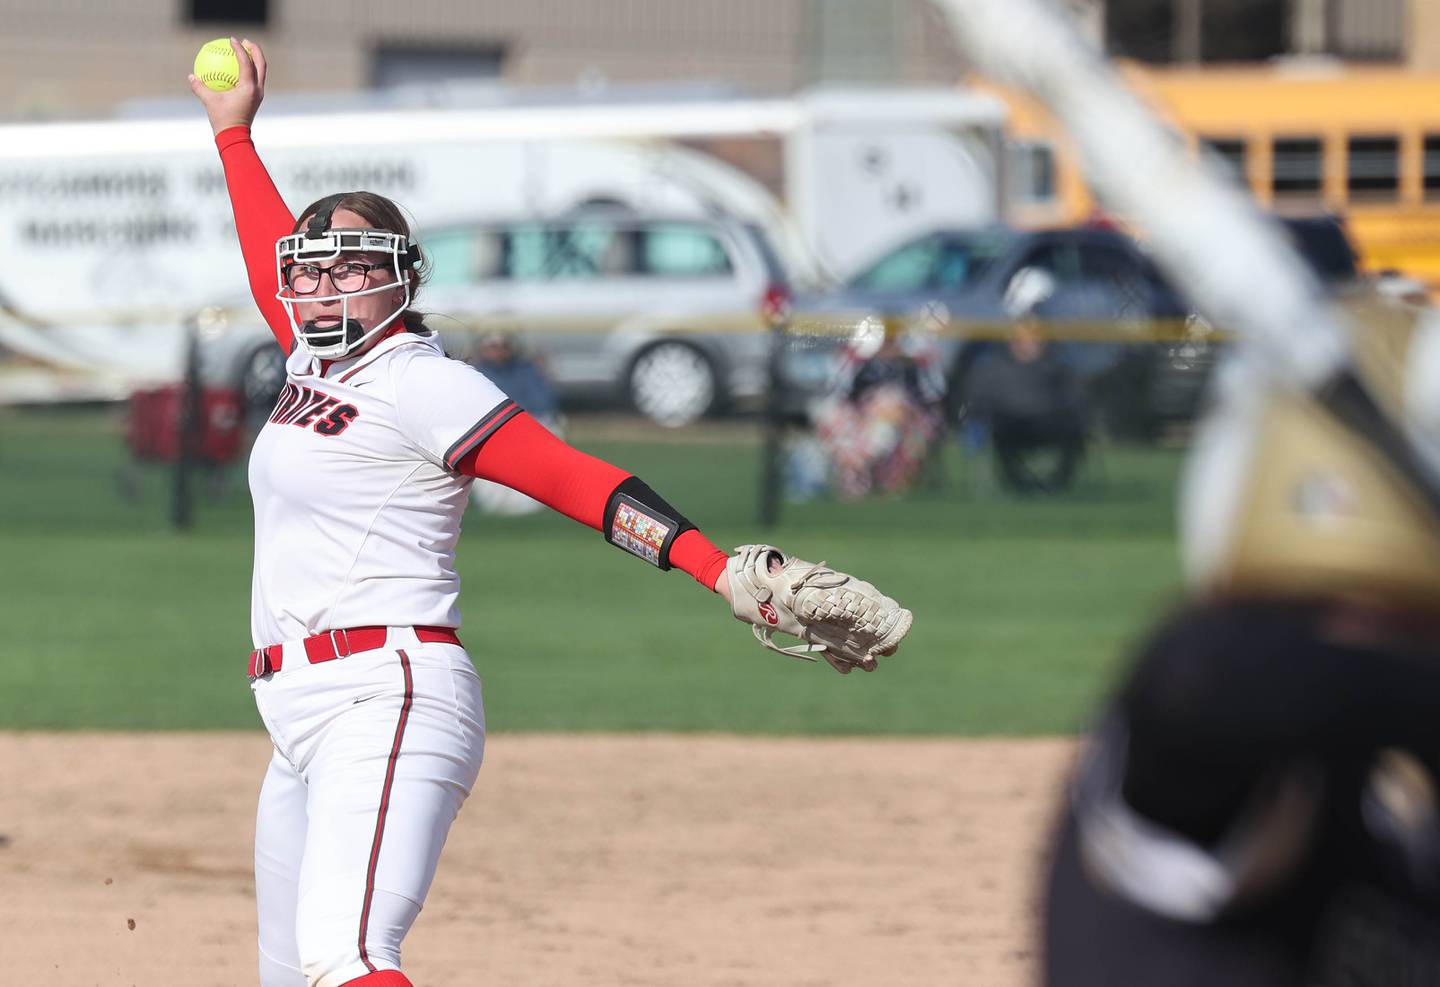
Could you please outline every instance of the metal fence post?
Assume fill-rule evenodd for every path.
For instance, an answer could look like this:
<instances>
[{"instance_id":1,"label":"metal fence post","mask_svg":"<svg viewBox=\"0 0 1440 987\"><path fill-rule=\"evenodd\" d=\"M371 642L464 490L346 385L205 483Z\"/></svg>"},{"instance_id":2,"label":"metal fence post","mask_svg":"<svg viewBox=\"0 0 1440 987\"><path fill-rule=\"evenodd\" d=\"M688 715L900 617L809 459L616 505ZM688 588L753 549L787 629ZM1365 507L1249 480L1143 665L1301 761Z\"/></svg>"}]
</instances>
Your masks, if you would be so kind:
<instances>
[{"instance_id":1,"label":"metal fence post","mask_svg":"<svg viewBox=\"0 0 1440 987\"><path fill-rule=\"evenodd\" d=\"M758 521L762 528L770 529L779 523L782 497L781 461L784 429L784 410L781 391L783 381L781 369L781 362L786 342L788 318L786 313L780 313L770 319L767 385L764 416Z\"/></svg>"},{"instance_id":2,"label":"metal fence post","mask_svg":"<svg viewBox=\"0 0 1440 987\"><path fill-rule=\"evenodd\" d=\"M172 501L172 524L178 530L189 530L194 524L194 488L193 475L198 458L204 415L202 387L200 376L198 316L192 316L185 321L186 340L184 369L177 420L178 437Z\"/></svg>"}]
</instances>

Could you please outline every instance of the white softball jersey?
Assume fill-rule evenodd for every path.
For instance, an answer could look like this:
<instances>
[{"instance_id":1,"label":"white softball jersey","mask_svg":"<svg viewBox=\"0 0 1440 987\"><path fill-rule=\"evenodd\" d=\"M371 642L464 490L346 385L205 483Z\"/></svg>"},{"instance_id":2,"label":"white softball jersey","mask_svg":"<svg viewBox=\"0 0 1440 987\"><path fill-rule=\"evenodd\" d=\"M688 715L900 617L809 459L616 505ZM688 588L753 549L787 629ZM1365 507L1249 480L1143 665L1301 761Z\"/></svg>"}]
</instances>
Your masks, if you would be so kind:
<instances>
[{"instance_id":1,"label":"white softball jersey","mask_svg":"<svg viewBox=\"0 0 1440 987\"><path fill-rule=\"evenodd\" d=\"M401 331L354 358L336 362L320 377L320 362L299 347L287 360L287 384L251 452L249 478L255 517L251 636L257 648L337 629L370 625L459 627L459 579L455 569L456 544L472 478L454 473L454 466L520 410L502 391L475 369L445 356L437 338Z\"/></svg>"}]
</instances>

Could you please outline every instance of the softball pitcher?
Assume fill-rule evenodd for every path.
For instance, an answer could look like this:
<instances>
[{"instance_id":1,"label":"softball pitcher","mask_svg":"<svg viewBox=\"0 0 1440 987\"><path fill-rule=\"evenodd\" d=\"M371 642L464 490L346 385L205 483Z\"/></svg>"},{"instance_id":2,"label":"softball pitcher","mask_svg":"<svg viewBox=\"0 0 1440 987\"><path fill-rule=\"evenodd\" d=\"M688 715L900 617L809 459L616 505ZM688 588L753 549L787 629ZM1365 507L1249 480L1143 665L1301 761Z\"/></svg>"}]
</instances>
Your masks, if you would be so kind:
<instances>
[{"instance_id":1,"label":"softball pitcher","mask_svg":"<svg viewBox=\"0 0 1440 987\"><path fill-rule=\"evenodd\" d=\"M762 545L745 546L729 557L636 476L566 445L533 420L479 372L447 357L412 305L422 280L422 256L394 203L364 191L327 196L292 217L256 154L248 128L262 100L266 64L259 46L232 40L241 64L239 85L219 93L188 77L215 131L253 294L287 359L287 384L252 451L248 472L255 513L250 684L274 749L260 795L255 842L260 978L263 987L393 987L411 984L400 969L400 945L425 900L448 829L478 775L485 734L480 682L460 639L455 548L471 482L476 476L505 484L603 533L607 541L659 568L680 568L722 596L767 646L811 660L823 657L839 671L876 668L876 658L893 654L910 627L911 614L864 582ZM784 649L772 640L778 630L802 641Z\"/></svg>"}]
</instances>

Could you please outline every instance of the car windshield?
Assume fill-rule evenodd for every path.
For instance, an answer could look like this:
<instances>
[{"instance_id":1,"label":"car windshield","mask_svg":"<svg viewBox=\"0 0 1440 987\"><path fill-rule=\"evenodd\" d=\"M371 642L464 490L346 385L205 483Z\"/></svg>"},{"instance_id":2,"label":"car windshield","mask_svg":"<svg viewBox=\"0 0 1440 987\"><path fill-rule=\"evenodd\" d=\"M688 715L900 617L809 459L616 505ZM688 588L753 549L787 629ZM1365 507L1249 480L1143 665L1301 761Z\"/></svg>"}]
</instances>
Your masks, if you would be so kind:
<instances>
[{"instance_id":1,"label":"car windshield","mask_svg":"<svg viewBox=\"0 0 1440 987\"><path fill-rule=\"evenodd\" d=\"M1009 238L998 232L968 235L934 235L900 246L850 281L850 287L869 292L891 294L932 290L953 291L964 288L990 266L1008 248Z\"/></svg>"}]
</instances>

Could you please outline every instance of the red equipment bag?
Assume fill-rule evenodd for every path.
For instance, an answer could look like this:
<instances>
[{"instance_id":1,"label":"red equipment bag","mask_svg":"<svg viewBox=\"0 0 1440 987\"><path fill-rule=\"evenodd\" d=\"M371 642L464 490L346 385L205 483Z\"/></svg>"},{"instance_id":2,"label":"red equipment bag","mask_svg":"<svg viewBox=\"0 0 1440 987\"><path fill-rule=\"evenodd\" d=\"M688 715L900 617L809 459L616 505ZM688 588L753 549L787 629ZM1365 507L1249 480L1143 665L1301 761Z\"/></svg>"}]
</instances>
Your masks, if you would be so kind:
<instances>
[{"instance_id":1,"label":"red equipment bag","mask_svg":"<svg viewBox=\"0 0 1440 987\"><path fill-rule=\"evenodd\" d=\"M127 436L128 447L136 458L149 461L176 462L180 455L182 412L186 388L178 384L134 392L131 397ZM202 390L201 411L195 453L198 460L217 465L233 461L240 452L242 433L242 400L238 391L226 387Z\"/></svg>"}]
</instances>

